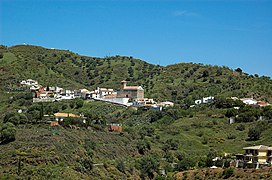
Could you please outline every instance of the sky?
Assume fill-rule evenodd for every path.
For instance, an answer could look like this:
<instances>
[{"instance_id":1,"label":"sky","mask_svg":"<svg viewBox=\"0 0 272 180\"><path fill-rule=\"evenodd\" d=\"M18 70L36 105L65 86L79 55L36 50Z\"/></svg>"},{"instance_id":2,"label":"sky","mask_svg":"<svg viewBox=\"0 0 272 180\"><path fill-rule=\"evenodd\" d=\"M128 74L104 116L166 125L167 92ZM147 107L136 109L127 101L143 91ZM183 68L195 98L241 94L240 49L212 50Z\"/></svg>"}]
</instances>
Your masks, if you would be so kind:
<instances>
[{"instance_id":1,"label":"sky","mask_svg":"<svg viewBox=\"0 0 272 180\"><path fill-rule=\"evenodd\" d=\"M94 1L90 0L0 0L0 44L11 46L23 43L51 48L70 50L81 55L100 57L120 55L131 56L141 59L153 64L166 65L185 62L199 63L222 66L227 66L233 69L241 68L244 72L272 77L272 0L216 0L212 1L200 0L145 0Z\"/></svg>"}]
</instances>

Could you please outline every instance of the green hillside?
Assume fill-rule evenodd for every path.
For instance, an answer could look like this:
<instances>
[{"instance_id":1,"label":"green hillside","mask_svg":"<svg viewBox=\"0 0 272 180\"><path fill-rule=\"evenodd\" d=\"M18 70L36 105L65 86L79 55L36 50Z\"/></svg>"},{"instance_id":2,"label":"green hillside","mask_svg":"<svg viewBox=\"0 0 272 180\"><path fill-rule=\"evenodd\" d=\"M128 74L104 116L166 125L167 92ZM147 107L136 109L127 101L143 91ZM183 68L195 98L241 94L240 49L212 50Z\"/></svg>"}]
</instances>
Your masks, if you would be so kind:
<instances>
[{"instance_id":1,"label":"green hillside","mask_svg":"<svg viewBox=\"0 0 272 180\"><path fill-rule=\"evenodd\" d=\"M253 97L262 100L271 101L272 91L272 80L268 77L258 77L258 75L248 75L240 71L236 71L232 70L227 67L222 67L188 63L183 63L171 65L165 67L149 64L143 61L129 57L119 56L100 58L81 56L70 51L51 49L46 49L38 46L22 45L7 47L2 46L1 50L4 56L0 61L0 69L1 87L3 88L27 78L31 78L37 80L43 85L57 85L66 88L75 88L86 87L92 89L99 86L117 89L121 80L126 79L132 84L142 85L147 96L160 100L171 100L181 104L190 102L195 99L205 96L226 96Z\"/></svg>"},{"instance_id":2,"label":"green hillside","mask_svg":"<svg viewBox=\"0 0 272 180\"><path fill-rule=\"evenodd\" d=\"M229 153L225 159L214 163L220 168L224 160L225 167L231 166L230 161L236 153L243 153L242 147L261 144L272 147L271 130L272 107L255 108L242 105L240 101L225 100L227 96L252 97L272 103L272 80L268 77L260 77L246 74L239 69L235 70L225 67L188 63L173 64L165 67L150 64L132 57L125 57L119 56L100 58L81 56L66 50L46 49L42 47L26 45L20 45L11 47L0 46L0 175L0 179L141 179L173 179L179 176L190 178L195 175L200 176L205 173L205 179L223 179L225 170L214 171L204 169L213 165L212 158ZM166 108L162 111L126 108L108 103L78 99L51 103L33 103L31 91L16 86L21 80L29 78L37 80L44 86L60 86L68 89L83 88L93 89L97 87L104 87L118 89L121 80L126 79L132 85L142 85L145 90L145 95L158 101L169 100L175 102L175 106ZM64 112L78 114L84 114L86 118L86 125L66 118L62 126L53 128L43 122L42 114L51 114L58 112ZM243 172L234 170L231 178L264 178L268 179L272 176L262 170L257 170L250 176ZM209 104L203 104L192 108L188 107L197 99L204 96L216 96L216 101ZM109 122L122 124L123 132L109 132L108 127ZM239 115L235 124L229 124L228 117ZM167 178L161 176L161 170L165 170ZM69 128L71 124L76 125L78 129ZM259 116L263 116L265 120L259 122ZM233 110L235 106L240 106L240 110Z\"/></svg>"}]
</instances>

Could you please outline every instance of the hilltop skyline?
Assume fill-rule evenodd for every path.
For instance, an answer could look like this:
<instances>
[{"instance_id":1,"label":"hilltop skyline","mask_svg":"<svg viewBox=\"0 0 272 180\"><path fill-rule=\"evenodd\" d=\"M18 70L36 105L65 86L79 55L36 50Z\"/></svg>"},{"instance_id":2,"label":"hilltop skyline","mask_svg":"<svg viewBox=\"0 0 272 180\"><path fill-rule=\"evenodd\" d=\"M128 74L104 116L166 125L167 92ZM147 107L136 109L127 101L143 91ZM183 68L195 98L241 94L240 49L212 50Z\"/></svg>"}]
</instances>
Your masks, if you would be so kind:
<instances>
[{"instance_id":1,"label":"hilltop skyline","mask_svg":"<svg viewBox=\"0 0 272 180\"><path fill-rule=\"evenodd\" d=\"M271 67L272 63L272 22L271 1L204 1L200 2L178 1L102 1L34 1L30 0L12 1L2 0L0 4L0 43L9 46L26 43L50 48L67 49L82 55L103 57L119 55L132 56L154 64L166 65L184 62L200 63L223 66L224 65L234 69L239 67L245 72L252 74L258 74L272 77Z\"/></svg>"}]
</instances>

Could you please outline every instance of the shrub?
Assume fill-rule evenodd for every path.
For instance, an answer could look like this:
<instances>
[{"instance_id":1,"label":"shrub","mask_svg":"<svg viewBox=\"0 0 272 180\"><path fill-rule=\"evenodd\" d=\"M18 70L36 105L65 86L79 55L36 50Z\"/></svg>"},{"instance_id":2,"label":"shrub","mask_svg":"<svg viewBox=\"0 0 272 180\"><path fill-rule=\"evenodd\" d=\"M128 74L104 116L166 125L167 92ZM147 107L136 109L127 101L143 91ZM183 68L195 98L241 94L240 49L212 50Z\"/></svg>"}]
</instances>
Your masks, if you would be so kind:
<instances>
[{"instance_id":1,"label":"shrub","mask_svg":"<svg viewBox=\"0 0 272 180\"><path fill-rule=\"evenodd\" d=\"M197 136L202 137L204 135L203 131L197 131L196 134Z\"/></svg>"},{"instance_id":2,"label":"shrub","mask_svg":"<svg viewBox=\"0 0 272 180\"><path fill-rule=\"evenodd\" d=\"M230 168L226 168L228 169L224 169L223 174L223 178L226 179L232 176L234 172L234 169Z\"/></svg>"},{"instance_id":3,"label":"shrub","mask_svg":"<svg viewBox=\"0 0 272 180\"><path fill-rule=\"evenodd\" d=\"M81 99L77 99L75 103L76 103L76 109L78 109L82 107L83 107L84 101Z\"/></svg>"},{"instance_id":4,"label":"shrub","mask_svg":"<svg viewBox=\"0 0 272 180\"><path fill-rule=\"evenodd\" d=\"M143 138L145 136L151 136L149 137L153 136L153 135L155 131L153 127L149 127L145 126L141 128L139 132L139 135Z\"/></svg>"},{"instance_id":5,"label":"shrub","mask_svg":"<svg viewBox=\"0 0 272 180\"><path fill-rule=\"evenodd\" d=\"M121 160L119 160L116 167L120 172L125 173L125 166L123 161Z\"/></svg>"},{"instance_id":6,"label":"shrub","mask_svg":"<svg viewBox=\"0 0 272 180\"><path fill-rule=\"evenodd\" d=\"M236 136L232 134L228 134L227 137L229 139L235 139L236 137Z\"/></svg>"},{"instance_id":7,"label":"shrub","mask_svg":"<svg viewBox=\"0 0 272 180\"><path fill-rule=\"evenodd\" d=\"M138 162L138 169L140 169L141 173L141 177L144 179L147 175L149 178L150 179L154 179L155 173L159 171L159 167L160 163L159 162L159 158L157 156L153 155L145 155L147 156L143 156Z\"/></svg>"},{"instance_id":8,"label":"shrub","mask_svg":"<svg viewBox=\"0 0 272 180\"><path fill-rule=\"evenodd\" d=\"M166 140L165 144L162 149L165 151L172 150L177 150L179 145L179 141L175 139L170 139Z\"/></svg>"},{"instance_id":9,"label":"shrub","mask_svg":"<svg viewBox=\"0 0 272 180\"><path fill-rule=\"evenodd\" d=\"M245 125L243 124L239 124L236 128L236 130L242 131L245 130Z\"/></svg>"},{"instance_id":10,"label":"shrub","mask_svg":"<svg viewBox=\"0 0 272 180\"><path fill-rule=\"evenodd\" d=\"M187 157L184 158L180 161L178 162L177 169L178 171L187 170L190 168L194 167L196 164L195 160L191 158Z\"/></svg>"},{"instance_id":11,"label":"shrub","mask_svg":"<svg viewBox=\"0 0 272 180\"><path fill-rule=\"evenodd\" d=\"M89 158L81 158L79 161L77 168L78 171L83 172L88 172L93 169L93 163L91 159Z\"/></svg>"},{"instance_id":12,"label":"shrub","mask_svg":"<svg viewBox=\"0 0 272 180\"><path fill-rule=\"evenodd\" d=\"M248 132L248 140L255 141L260 139L261 135L261 130L259 128L255 127L256 128L250 128Z\"/></svg>"},{"instance_id":13,"label":"shrub","mask_svg":"<svg viewBox=\"0 0 272 180\"><path fill-rule=\"evenodd\" d=\"M0 144L5 143L7 143L15 140L16 129L14 125L15 124L13 124L9 122L6 123L1 125L0 123Z\"/></svg>"},{"instance_id":14,"label":"shrub","mask_svg":"<svg viewBox=\"0 0 272 180\"><path fill-rule=\"evenodd\" d=\"M145 154L145 152L151 149L150 142L147 140L142 140L138 142L137 145L138 152L143 155Z\"/></svg>"}]
</instances>

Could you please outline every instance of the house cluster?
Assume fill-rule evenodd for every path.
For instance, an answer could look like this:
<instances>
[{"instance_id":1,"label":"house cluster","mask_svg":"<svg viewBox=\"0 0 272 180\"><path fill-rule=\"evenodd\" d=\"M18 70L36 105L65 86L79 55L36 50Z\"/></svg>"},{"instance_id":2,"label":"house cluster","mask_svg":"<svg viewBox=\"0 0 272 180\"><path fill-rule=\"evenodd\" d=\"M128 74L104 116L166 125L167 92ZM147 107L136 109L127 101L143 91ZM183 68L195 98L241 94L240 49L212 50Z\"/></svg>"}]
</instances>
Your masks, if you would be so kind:
<instances>
[{"instance_id":1,"label":"house cluster","mask_svg":"<svg viewBox=\"0 0 272 180\"><path fill-rule=\"evenodd\" d=\"M244 104L256 107L263 107L270 106L270 104L266 102L262 101L258 101L252 98L244 98L232 97L229 99L236 100L241 100ZM195 100L195 105L191 105L191 107L194 107L196 105L210 103L215 101L215 97L211 96L207 97L204 97L200 99Z\"/></svg>"},{"instance_id":2,"label":"house cluster","mask_svg":"<svg viewBox=\"0 0 272 180\"><path fill-rule=\"evenodd\" d=\"M259 146L245 147L243 148L245 152L244 154L236 154L236 167L249 167L258 169L259 168L265 166L271 166L272 162L272 147L261 145L257 145Z\"/></svg>"},{"instance_id":3,"label":"house cluster","mask_svg":"<svg viewBox=\"0 0 272 180\"><path fill-rule=\"evenodd\" d=\"M144 95L144 89L140 86L129 86L127 85L127 81L123 80L122 82L121 80L121 85L119 90L115 91L112 89L101 88L97 88L97 90L93 91L90 92L90 96L88 97L91 97L96 100L104 101L122 105L136 107L134 108L142 107L146 109L160 110L161 111L163 107L175 106L174 105L174 103L170 102L164 102L158 103L153 100L154 99L145 98ZM96 92L97 96L93 94Z\"/></svg>"},{"instance_id":4,"label":"house cluster","mask_svg":"<svg viewBox=\"0 0 272 180\"><path fill-rule=\"evenodd\" d=\"M35 89L35 94L33 100L33 102L52 102L64 100L69 100L77 98L77 97L74 90L64 90L63 88L57 87L46 87L40 86L40 88L36 90Z\"/></svg>"},{"instance_id":5,"label":"house cluster","mask_svg":"<svg viewBox=\"0 0 272 180\"><path fill-rule=\"evenodd\" d=\"M108 102L125 106L131 106L136 108L141 107L147 109L162 110L163 107L169 107L174 106L174 103L168 101L159 103L155 102L153 99L145 98L144 95L144 90L142 86L128 86L125 80L121 81L120 88L116 90L108 88L102 88L98 87L94 90L83 89L75 90L66 90L60 87L46 87L39 85L37 81L30 79L21 81L21 85L25 85L29 87L35 94L32 102L52 102L64 100L69 100L77 98L89 99Z\"/></svg>"},{"instance_id":6,"label":"house cluster","mask_svg":"<svg viewBox=\"0 0 272 180\"><path fill-rule=\"evenodd\" d=\"M258 101L252 98L240 98L240 99L236 97L231 97L232 100L241 100L244 104L256 107L263 107L270 106L270 104L266 102L262 101Z\"/></svg>"},{"instance_id":7,"label":"house cluster","mask_svg":"<svg viewBox=\"0 0 272 180\"><path fill-rule=\"evenodd\" d=\"M23 80L19 83L23 86L29 86L30 90L33 90L34 91L40 88L41 87L38 83L38 81L30 79L26 79L28 80Z\"/></svg>"},{"instance_id":8,"label":"house cluster","mask_svg":"<svg viewBox=\"0 0 272 180\"><path fill-rule=\"evenodd\" d=\"M195 99L195 104L199 105L197 104L203 104L204 102L204 104L213 102L215 99L213 96L208 96L210 97L204 97L200 99L196 100Z\"/></svg>"},{"instance_id":9,"label":"house cluster","mask_svg":"<svg viewBox=\"0 0 272 180\"><path fill-rule=\"evenodd\" d=\"M21 85L28 86L30 90L34 92L33 102L51 102L69 99L75 99L76 97L75 91L71 90L66 90L60 87L55 86L53 87L48 87L50 86L45 87L39 84L38 81L32 80L33 79L28 79L20 82Z\"/></svg>"}]
</instances>

